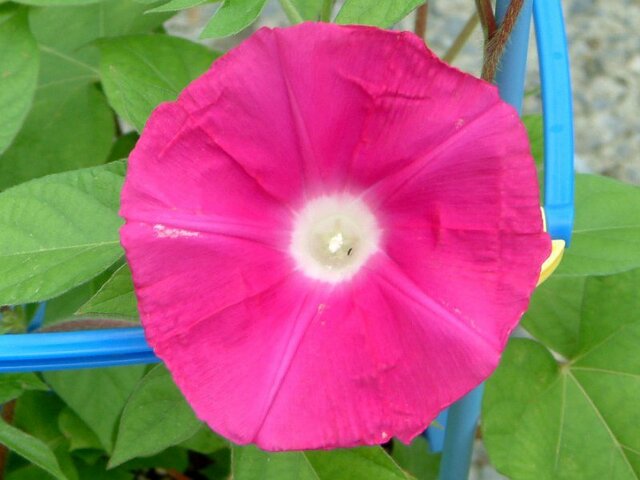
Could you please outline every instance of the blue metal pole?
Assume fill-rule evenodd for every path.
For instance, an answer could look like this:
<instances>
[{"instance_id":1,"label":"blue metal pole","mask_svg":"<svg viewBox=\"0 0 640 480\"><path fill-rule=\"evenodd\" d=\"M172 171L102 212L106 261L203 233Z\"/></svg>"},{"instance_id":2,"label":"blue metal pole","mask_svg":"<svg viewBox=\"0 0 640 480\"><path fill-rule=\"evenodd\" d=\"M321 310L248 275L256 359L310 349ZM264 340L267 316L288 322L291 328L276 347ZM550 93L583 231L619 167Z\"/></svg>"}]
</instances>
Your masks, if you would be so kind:
<instances>
[{"instance_id":1,"label":"blue metal pole","mask_svg":"<svg viewBox=\"0 0 640 480\"><path fill-rule=\"evenodd\" d=\"M159 360L146 342L142 328L128 328L48 333L36 333L13 335L0 335L0 373L88 368L158 362Z\"/></svg>"},{"instance_id":2,"label":"blue metal pole","mask_svg":"<svg viewBox=\"0 0 640 480\"><path fill-rule=\"evenodd\" d=\"M440 471L440 480L463 480L468 478L475 433L480 414L484 385L480 385L449 408ZM502 98L509 103L520 113L522 106L532 8L532 0L525 0L520 14L500 63L496 77L496 81ZM497 0L496 7L496 15L498 22L502 21L510 0Z\"/></svg>"},{"instance_id":3,"label":"blue metal pole","mask_svg":"<svg viewBox=\"0 0 640 480\"><path fill-rule=\"evenodd\" d=\"M574 157L572 100L567 41L564 28L562 8L560 0L535 0L534 5L536 37L539 54L539 61L542 89L542 99L544 118L544 145L545 169L544 190L545 194L544 205L548 231L554 239L563 239L569 246L574 220Z\"/></svg>"}]
</instances>

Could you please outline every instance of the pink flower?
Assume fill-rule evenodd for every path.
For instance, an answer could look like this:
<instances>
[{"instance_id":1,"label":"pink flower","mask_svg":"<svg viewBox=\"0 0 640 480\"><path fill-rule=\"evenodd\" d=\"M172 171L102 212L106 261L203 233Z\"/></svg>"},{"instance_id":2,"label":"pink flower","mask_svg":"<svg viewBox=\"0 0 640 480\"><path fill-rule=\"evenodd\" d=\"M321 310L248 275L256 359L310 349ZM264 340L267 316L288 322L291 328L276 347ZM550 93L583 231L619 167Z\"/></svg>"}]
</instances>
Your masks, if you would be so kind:
<instances>
[{"instance_id":1,"label":"pink flower","mask_svg":"<svg viewBox=\"0 0 640 480\"><path fill-rule=\"evenodd\" d=\"M162 104L152 115L131 158L120 211L127 221L120 234L133 272L145 335L198 415L216 431L240 444L253 442L268 450L344 447L385 442L394 435L406 442L423 430L439 412L485 379L495 369L508 336L525 310L551 243L542 226L536 174L524 129L514 110L499 99L495 87L442 63L414 35L371 28L309 23L286 29L263 29L219 60L172 103Z\"/></svg>"}]
</instances>

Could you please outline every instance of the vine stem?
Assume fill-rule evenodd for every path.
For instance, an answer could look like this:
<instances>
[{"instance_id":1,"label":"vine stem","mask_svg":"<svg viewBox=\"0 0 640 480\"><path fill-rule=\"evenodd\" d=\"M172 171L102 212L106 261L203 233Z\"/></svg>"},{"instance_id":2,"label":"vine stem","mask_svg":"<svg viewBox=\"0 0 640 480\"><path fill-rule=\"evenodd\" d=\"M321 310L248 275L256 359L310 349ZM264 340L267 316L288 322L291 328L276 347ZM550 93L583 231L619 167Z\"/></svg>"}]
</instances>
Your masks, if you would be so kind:
<instances>
[{"instance_id":1,"label":"vine stem","mask_svg":"<svg viewBox=\"0 0 640 480\"><path fill-rule=\"evenodd\" d=\"M503 21L492 37L488 38L485 44L483 68L481 77L488 81L493 81L497 67L504 51L522 8L524 0L511 0L508 7Z\"/></svg>"},{"instance_id":2,"label":"vine stem","mask_svg":"<svg viewBox=\"0 0 640 480\"><path fill-rule=\"evenodd\" d=\"M475 29L479 22L480 18L477 11L471 15L458 35L443 57L443 61L451 64L466 43Z\"/></svg>"},{"instance_id":3,"label":"vine stem","mask_svg":"<svg viewBox=\"0 0 640 480\"><path fill-rule=\"evenodd\" d=\"M428 2L423 3L416 11L414 30L415 34L421 38L421 39L425 39L426 31L427 27L428 11Z\"/></svg>"},{"instance_id":4,"label":"vine stem","mask_svg":"<svg viewBox=\"0 0 640 480\"><path fill-rule=\"evenodd\" d=\"M495 34L498 28L491 3L491 0L476 0L476 7L480 22L484 33L485 43L489 41Z\"/></svg>"},{"instance_id":5,"label":"vine stem","mask_svg":"<svg viewBox=\"0 0 640 480\"><path fill-rule=\"evenodd\" d=\"M2 419L8 424L12 424L14 418L15 412L16 400L13 400L6 403L2 408ZM6 463L8 455L8 448L4 445L0 444L0 480L4 480L5 476Z\"/></svg>"}]
</instances>

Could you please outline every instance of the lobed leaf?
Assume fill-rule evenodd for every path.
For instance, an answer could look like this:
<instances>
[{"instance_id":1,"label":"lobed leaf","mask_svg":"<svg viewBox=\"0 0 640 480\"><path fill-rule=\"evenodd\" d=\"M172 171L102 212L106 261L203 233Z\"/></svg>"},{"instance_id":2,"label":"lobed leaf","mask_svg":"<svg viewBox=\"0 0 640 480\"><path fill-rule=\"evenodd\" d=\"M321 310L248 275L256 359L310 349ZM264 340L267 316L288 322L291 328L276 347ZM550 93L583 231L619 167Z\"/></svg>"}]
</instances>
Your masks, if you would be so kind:
<instances>
[{"instance_id":1,"label":"lobed leaf","mask_svg":"<svg viewBox=\"0 0 640 480\"><path fill-rule=\"evenodd\" d=\"M605 177L593 175L577 175L575 196L576 212L575 222L571 246L566 251L558 270L554 273L554 277L579 277L587 275L606 275L626 271L640 267L640 192L640 188Z\"/></svg>"},{"instance_id":2,"label":"lobed leaf","mask_svg":"<svg viewBox=\"0 0 640 480\"><path fill-rule=\"evenodd\" d=\"M640 411L637 407L640 402L640 300L637 294L640 284L640 269L615 275L585 278L580 282L560 282L549 287L564 291L562 310L570 313L565 316L554 316L546 320L547 326L558 320L566 324L563 329L549 329L542 338L546 345L532 340L512 339L496 372L487 382L483 407L483 437L492 462L502 473L515 480L547 478L570 480L578 478L613 478L621 480L640 478ZM555 357L549 347L560 346L564 358Z\"/></svg>"}]
</instances>

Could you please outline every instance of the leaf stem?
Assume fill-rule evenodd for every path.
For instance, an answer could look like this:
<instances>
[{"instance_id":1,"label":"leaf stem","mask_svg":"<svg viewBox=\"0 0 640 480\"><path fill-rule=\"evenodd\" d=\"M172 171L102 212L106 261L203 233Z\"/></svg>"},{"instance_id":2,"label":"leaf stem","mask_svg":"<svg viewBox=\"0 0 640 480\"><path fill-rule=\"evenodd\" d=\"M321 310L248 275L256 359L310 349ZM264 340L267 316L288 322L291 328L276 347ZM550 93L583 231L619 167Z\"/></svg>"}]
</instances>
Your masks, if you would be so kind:
<instances>
[{"instance_id":1,"label":"leaf stem","mask_svg":"<svg viewBox=\"0 0 640 480\"><path fill-rule=\"evenodd\" d=\"M426 35L428 15L428 1L424 1L426 2L416 10L414 30L415 34L424 40Z\"/></svg>"},{"instance_id":2,"label":"leaf stem","mask_svg":"<svg viewBox=\"0 0 640 480\"><path fill-rule=\"evenodd\" d=\"M467 42L479 22L480 18L477 11L471 15L458 35L443 57L443 60L448 63L452 63L458 54Z\"/></svg>"},{"instance_id":3,"label":"leaf stem","mask_svg":"<svg viewBox=\"0 0 640 480\"><path fill-rule=\"evenodd\" d=\"M292 4L290 0L278 0L281 6L287 16L289 20L292 24L303 23L304 19L296 7Z\"/></svg>"},{"instance_id":4,"label":"leaf stem","mask_svg":"<svg viewBox=\"0 0 640 480\"><path fill-rule=\"evenodd\" d=\"M331 21L334 5L335 0L323 0L322 8L321 13L320 20L324 22L329 22Z\"/></svg>"}]
</instances>

